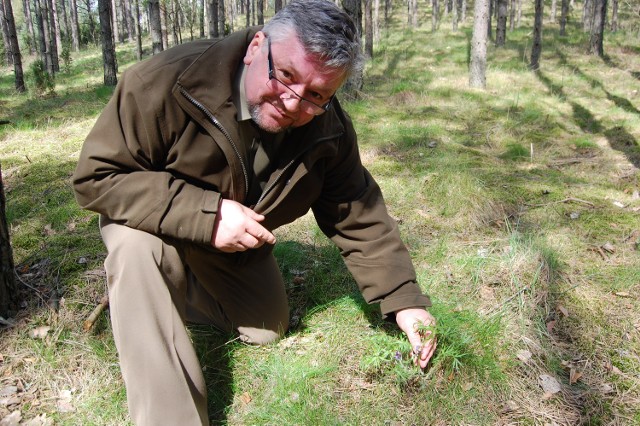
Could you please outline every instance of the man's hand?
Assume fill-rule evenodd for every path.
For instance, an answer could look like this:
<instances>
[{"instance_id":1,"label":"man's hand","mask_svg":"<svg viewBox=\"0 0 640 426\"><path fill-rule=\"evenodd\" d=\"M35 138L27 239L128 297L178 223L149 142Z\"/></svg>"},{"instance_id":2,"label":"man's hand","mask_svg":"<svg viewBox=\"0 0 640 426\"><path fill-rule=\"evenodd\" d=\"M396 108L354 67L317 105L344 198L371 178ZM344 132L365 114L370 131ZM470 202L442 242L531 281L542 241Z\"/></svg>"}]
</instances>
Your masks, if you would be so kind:
<instances>
[{"instance_id":1,"label":"man's hand","mask_svg":"<svg viewBox=\"0 0 640 426\"><path fill-rule=\"evenodd\" d=\"M415 361L421 368L425 368L433 355L436 348L436 341L435 330L436 320L429 312L422 308L409 308L396 311L396 321L400 329L404 331L407 336L416 357Z\"/></svg>"},{"instance_id":2,"label":"man's hand","mask_svg":"<svg viewBox=\"0 0 640 426\"><path fill-rule=\"evenodd\" d=\"M274 244L276 240L273 234L258 223L264 220L264 216L259 214L237 202L225 199L221 201L216 217L211 242L212 246L224 252L230 253L259 247L266 243L270 244Z\"/></svg>"}]
</instances>

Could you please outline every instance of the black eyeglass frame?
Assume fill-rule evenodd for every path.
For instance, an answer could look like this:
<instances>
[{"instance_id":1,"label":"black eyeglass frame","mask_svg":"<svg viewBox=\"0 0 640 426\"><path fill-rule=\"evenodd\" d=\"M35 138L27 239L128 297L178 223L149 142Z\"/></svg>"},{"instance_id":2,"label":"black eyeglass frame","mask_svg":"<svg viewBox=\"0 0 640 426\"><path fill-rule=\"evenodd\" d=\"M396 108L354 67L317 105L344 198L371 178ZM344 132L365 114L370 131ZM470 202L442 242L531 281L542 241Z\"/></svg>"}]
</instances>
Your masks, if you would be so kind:
<instances>
[{"instance_id":1,"label":"black eyeglass frame","mask_svg":"<svg viewBox=\"0 0 640 426\"><path fill-rule=\"evenodd\" d=\"M298 98L300 102L304 101L326 112L330 110L332 102L335 96L335 93L332 95L324 106L318 104L305 98L300 95L288 85L280 80L275 75L275 68L273 62L270 45L270 40L267 36L268 52L268 73L269 81L275 80L279 83L285 87Z\"/></svg>"}]
</instances>

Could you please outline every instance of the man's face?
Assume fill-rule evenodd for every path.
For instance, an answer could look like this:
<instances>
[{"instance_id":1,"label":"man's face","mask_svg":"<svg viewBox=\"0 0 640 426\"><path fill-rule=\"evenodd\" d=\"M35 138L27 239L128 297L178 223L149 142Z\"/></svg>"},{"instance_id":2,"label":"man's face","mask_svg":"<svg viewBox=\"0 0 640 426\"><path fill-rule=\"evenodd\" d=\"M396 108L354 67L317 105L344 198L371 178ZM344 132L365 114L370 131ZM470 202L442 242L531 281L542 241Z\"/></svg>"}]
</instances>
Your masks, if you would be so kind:
<instances>
[{"instance_id":1,"label":"man's face","mask_svg":"<svg viewBox=\"0 0 640 426\"><path fill-rule=\"evenodd\" d=\"M264 33L260 31L255 35L248 48L244 60L247 67L245 79L245 91L252 118L263 130L276 133L291 127L299 127L310 122L318 112L316 108L292 94L291 90L305 99L321 106L329 102L344 80L344 71L324 68L317 59L306 53L294 33L285 41L271 41L270 45ZM275 77L286 84L288 88L275 79L269 79L269 47Z\"/></svg>"}]
</instances>

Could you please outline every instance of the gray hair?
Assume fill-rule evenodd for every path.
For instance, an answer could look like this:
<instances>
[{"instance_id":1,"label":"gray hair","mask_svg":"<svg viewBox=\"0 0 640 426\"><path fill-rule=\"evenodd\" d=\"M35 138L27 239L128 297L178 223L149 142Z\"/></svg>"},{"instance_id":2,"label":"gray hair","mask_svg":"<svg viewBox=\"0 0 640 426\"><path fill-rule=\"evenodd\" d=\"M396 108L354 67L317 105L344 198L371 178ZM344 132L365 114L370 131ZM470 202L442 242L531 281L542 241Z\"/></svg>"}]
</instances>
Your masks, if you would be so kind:
<instances>
[{"instance_id":1,"label":"gray hair","mask_svg":"<svg viewBox=\"0 0 640 426\"><path fill-rule=\"evenodd\" d=\"M286 40L293 30L295 34L307 53L318 57L327 68L344 70L347 77L360 71L363 65L363 60L358 31L352 19L341 9L329 0L293 0L276 14L263 28L263 32L274 41Z\"/></svg>"}]
</instances>

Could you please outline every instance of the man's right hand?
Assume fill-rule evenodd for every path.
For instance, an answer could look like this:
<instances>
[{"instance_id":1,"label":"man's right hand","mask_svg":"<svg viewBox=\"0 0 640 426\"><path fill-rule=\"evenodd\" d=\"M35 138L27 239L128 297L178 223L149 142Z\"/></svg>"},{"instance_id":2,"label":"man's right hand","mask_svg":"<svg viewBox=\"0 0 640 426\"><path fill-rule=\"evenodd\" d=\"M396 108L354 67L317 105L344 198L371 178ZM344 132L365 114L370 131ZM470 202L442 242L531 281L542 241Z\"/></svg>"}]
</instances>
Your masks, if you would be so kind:
<instances>
[{"instance_id":1,"label":"man's right hand","mask_svg":"<svg viewBox=\"0 0 640 426\"><path fill-rule=\"evenodd\" d=\"M242 251L259 247L266 243L273 244L276 242L275 236L259 223L264 220L264 216L259 214L237 202L225 199L221 201L216 217L211 242L213 246L221 251L229 253L233 252Z\"/></svg>"}]
</instances>

